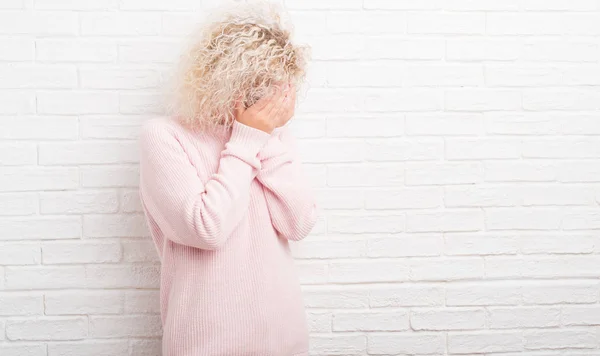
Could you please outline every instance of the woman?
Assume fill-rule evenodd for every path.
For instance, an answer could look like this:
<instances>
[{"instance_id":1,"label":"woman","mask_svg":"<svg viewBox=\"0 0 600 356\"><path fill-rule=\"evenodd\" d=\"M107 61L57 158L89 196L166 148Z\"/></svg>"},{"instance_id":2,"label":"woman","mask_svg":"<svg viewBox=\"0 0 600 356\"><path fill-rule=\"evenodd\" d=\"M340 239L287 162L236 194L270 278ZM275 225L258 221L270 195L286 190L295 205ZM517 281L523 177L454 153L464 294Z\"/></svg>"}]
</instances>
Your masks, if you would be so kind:
<instances>
[{"instance_id":1,"label":"woman","mask_svg":"<svg viewBox=\"0 0 600 356\"><path fill-rule=\"evenodd\" d=\"M150 121L143 128L140 190L142 202L154 241L161 258L161 303L164 356L208 356L214 355L291 356L308 355L308 335L301 293L288 243L303 239L316 223L315 206L309 186L302 176L293 141L285 125L293 117L296 87L304 77L305 48L294 46L275 9L253 5L224 15L206 27L187 56L180 73L175 117Z\"/></svg>"}]
</instances>

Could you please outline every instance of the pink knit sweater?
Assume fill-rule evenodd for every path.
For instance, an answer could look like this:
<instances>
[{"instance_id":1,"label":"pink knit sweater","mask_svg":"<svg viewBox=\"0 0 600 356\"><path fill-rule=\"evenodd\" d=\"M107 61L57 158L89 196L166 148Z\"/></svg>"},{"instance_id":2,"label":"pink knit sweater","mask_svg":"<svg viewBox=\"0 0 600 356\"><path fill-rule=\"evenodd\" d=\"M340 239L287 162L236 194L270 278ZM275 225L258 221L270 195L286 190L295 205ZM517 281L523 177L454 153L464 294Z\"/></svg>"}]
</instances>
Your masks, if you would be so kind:
<instances>
[{"instance_id":1,"label":"pink knit sweater","mask_svg":"<svg viewBox=\"0 0 600 356\"><path fill-rule=\"evenodd\" d=\"M293 140L285 128L271 135L238 123L232 129L203 134L189 131L172 119L156 119L145 124L142 135L141 180L140 188L143 207L161 260L161 307L163 327L163 356L279 356L308 355L308 334L301 292L288 242L302 239L310 232L316 220L313 196L300 171L300 165L294 154Z\"/></svg>"}]
</instances>

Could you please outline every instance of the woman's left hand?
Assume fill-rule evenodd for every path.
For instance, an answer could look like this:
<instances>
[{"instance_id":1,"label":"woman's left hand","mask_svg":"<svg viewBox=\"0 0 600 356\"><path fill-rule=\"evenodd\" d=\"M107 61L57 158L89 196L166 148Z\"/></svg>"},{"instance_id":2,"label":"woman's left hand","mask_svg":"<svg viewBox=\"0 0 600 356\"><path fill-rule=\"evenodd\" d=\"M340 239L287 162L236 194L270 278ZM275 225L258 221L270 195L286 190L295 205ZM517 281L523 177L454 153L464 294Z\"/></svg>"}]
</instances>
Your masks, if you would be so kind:
<instances>
[{"instance_id":1,"label":"woman's left hand","mask_svg":"<svg viewBox=\"0 0 600 356\"><path fill-rule=\"evenodd\" d=\"M285 125L294 115L295 111L296 97L296 88L292 85L288 85L284 92L285 97L283 105L281 105L279 112L277 116L277 121L276 127L281 127Z\"/></svg>"}]
</instances>

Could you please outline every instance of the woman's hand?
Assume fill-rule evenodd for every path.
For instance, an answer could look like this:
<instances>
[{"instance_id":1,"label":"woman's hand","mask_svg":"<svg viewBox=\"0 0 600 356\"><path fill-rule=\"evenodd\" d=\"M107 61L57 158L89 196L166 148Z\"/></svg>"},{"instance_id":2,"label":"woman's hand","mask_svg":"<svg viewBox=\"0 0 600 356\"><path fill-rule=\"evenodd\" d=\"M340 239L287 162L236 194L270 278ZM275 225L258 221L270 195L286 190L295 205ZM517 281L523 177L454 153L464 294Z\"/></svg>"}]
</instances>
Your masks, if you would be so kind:
<instances>
[{"instance_id":1,"label":"woman's hand","mask_svg":"<svg viewBox=\"0 0 600 356\"><path fill-rule=\"evenodd\" d=\"M276 128L284 125L293 117L296 97L295 88L290 85L285 88L278 88L274 94L263 98L259 100L253 105L246 109L241 101L236 104L235 113L235 117L237 121L243 124L268 133L270 134Z\"/></svg>"},{"instance_id":2,"label":"woman's hand","mask_svg":"<svg viewBox=\"0 0 600 356\"><path fill-rule=\"evenodd\" d=\"M262 98L249 108L245 109L242 101L238 101L235 110L235 117L237 121L245 125L265 132L270 134L278 125L280 112L281 112L284 105L285 94L279 89L272 95Z\"/></svg>"}]
</instances>

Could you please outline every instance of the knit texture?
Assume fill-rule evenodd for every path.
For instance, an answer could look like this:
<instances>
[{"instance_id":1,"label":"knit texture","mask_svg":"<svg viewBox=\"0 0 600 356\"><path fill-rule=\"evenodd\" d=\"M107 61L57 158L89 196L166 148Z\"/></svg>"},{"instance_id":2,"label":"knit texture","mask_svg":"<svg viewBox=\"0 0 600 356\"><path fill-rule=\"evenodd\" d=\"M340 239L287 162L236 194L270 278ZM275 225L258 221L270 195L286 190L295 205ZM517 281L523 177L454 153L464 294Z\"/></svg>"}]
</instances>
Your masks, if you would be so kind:
<instances>
[{"instance_id":1,"label":"knit texture","mask_svg":"<svg viewBox=\"0 0 600 356\"><path fill-rule=\"evenodd\" d=\"M293 138L285 127L271 135L238 123L232 129L200 133L188 130L172 119L162 118L149 121L144 126L141 139L142 148L140 193L146 215L161 261L161 312L163 327L163 356L202 356L223 355L284 356L308 354L308 334L300 287L287 241L303 239L314 226L316 219L314 199L295 154Z\"/></svg>"}]
</instances>

